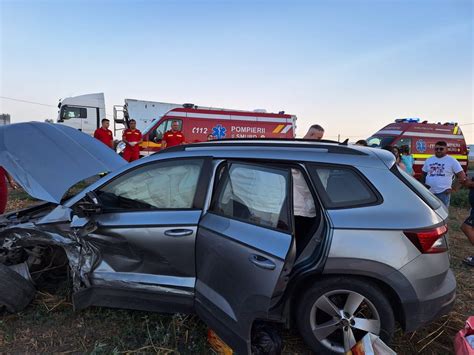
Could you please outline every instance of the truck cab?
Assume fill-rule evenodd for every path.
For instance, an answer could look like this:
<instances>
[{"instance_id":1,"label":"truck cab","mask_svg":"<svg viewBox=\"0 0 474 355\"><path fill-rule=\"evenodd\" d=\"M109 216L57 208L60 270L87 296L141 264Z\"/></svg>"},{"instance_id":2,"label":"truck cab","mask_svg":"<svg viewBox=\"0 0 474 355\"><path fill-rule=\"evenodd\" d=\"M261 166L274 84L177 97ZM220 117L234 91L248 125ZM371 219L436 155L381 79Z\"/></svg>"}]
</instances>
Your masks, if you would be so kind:
<instances>
[{"instance_id":1,"label":"truck cab","mask_svg":"<svg viewBox=\"0 0 474 355\"><path fill-rule=\"evenodd\" d=\"M128 127L128 120L133 119L137 122L137 128L143 132L149 125L158 120L169 111L182 105L178 104L132 99L125 99L123 105L113 105L113 117L107 117L105 105L104 93L93 93L72 97L68 97L61 100L58 105L59 110L58 115L57 122L79 130L89 135L93 135L95 130L100 127L102 118L110 118L115 138L121 139L121 129Z\"/></svg>"},{"instance_id":2,"label":"truck cab","mask_svg":"<svg viewBox=\"0 0 474 355\"><path fill-rule=\"evenodd\" d=\"M89 94L72 97L68 97L59 101L58 108L59 108L57 122L92 135L96 129L100 126L101 119L106 117L105 112L105 101L103 93L92 93L94 94Z\"/></svg>"}]
</instances>

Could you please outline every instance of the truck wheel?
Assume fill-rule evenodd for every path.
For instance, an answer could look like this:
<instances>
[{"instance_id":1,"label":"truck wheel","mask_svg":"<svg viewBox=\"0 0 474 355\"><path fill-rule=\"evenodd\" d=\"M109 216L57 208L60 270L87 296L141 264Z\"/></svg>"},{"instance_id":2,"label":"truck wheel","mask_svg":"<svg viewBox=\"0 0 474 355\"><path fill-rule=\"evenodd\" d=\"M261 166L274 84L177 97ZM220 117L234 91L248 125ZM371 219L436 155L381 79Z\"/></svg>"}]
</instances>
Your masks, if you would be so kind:
<instances>
[{"instance_id":1,"label":"truck wheel","mask_svg":"<svg viewBox=\"0 0 474 355\"><path fill-rule=\"evenodd\" d=\"M362 279L346 277L335 277L318 282L308 289L298 301L296 318L299 330L305 341L316 354L343 354L348 351L369 332L380 337L385 342L389 342L393 334L395 326L395 321L392 307L383 293L375 284Z\"/></svg>"},{"instance_id":2,"label":"truck wheel","mask_svg":"<svg viewBox=\"0 0 474 355\"><path fill-rule=\"evenodd\" d=\"M21 311L28 306L34 297L36 291L32 282L24 278L19 274L3 264L0 264L0 307L5 307L8 312L13 313Z\"/></svg>"}]
</instances>

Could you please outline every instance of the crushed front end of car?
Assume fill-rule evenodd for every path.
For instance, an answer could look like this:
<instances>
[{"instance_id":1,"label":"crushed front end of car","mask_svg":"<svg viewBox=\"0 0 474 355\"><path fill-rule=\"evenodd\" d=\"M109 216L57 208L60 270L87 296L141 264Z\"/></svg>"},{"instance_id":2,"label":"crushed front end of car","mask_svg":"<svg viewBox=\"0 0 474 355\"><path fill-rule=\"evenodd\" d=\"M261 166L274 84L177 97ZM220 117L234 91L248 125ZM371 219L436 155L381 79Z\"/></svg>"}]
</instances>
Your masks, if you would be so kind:
<instances>
[{"instance_id":1,"label":"crushed front end of car","mask_svg":"<svg viewBox=\"0 0 474 355\"><path fill-rule=\"evenodd\" d=\"M38 288L49 290L53 290L67 283L73 293L81 289L90 286L89 275L93 267L99 259L98 251L88 242L83 237L97 229L93 223L86 223L80 227L73 227L76 217L70 218L73 212L61 206L52 209L51 204L43 204L31 208L1 216L0 221L0 264L5 274L0 273L0 277L8 278L0 282L7 283L11 278L15 278L6 268L20 275L25 281L16 281L24 284L26 282ZM19 293L23 291L10 289L0 292L0 304L6 305L9 310L18 311L20 307L14 304L14 292ZM63 220L57 218L60 214Z\"/></svg>"}]
</instances>

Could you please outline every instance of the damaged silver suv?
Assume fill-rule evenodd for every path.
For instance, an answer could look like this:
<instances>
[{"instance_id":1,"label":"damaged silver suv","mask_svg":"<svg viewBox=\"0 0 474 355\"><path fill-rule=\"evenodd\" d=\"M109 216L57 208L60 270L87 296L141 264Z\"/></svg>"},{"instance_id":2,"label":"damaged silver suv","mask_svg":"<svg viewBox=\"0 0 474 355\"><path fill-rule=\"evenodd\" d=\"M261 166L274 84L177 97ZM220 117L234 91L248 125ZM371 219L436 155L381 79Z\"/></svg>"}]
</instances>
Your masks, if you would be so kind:
<instances>
[{"instance_id":1,"label":"damaged silver suv","mask_svg":"<svg viewBox=\"0 0 474 355\"><path fill-rule=\"evenodd\" d=\"M298 329L308 345L317 353L345 353L369 331L389 343L397 321L405 331L412 331L448 312L454 302L456 282L449 266L446 239L447 211L434 196L415 180L397 169L392 155L382 150L324 142L258 140L210 142L174 147L129 165L103 144L72 128L42 123L24 123L0 128L0 166L5 167L29 194L46 202L31 208L3 215L0 220L0 303L10 312L21 311L34 297L35 287L54 282L63 275L70 275L74 308L79 310L89 306L117 307L162 312L195 312L228 344L239 353L249 353L252 324L258 320L277 322ZM71 186L86 178L105 172L110 172L71 198L62 197ZM25 135L36 137L30 143L22 139Z\"/></svg>"}]
</instances>

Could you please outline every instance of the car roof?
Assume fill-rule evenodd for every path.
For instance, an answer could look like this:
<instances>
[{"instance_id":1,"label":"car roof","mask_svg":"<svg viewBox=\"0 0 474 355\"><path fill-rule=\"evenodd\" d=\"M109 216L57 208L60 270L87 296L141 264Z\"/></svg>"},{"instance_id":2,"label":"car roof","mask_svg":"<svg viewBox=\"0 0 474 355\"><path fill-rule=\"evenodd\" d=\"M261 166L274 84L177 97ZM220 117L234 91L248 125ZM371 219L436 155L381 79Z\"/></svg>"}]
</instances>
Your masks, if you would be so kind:
<instances>
[{"instance_id":1,"label":"car roof","mask_svg":"<svg viewBox=\"0 0 474 355\"><path fill-rule=\"evenodd\" d=\"M158 159L199 156L211 156L215 158L239 158L243 159L299 161L315 162L386 168L392 166L394 162L393 154L384 150L331 141L320 141L297 139L228 139L182 145L169 148L152 155L149 159Z\"/></svg>"}]
</instances>

